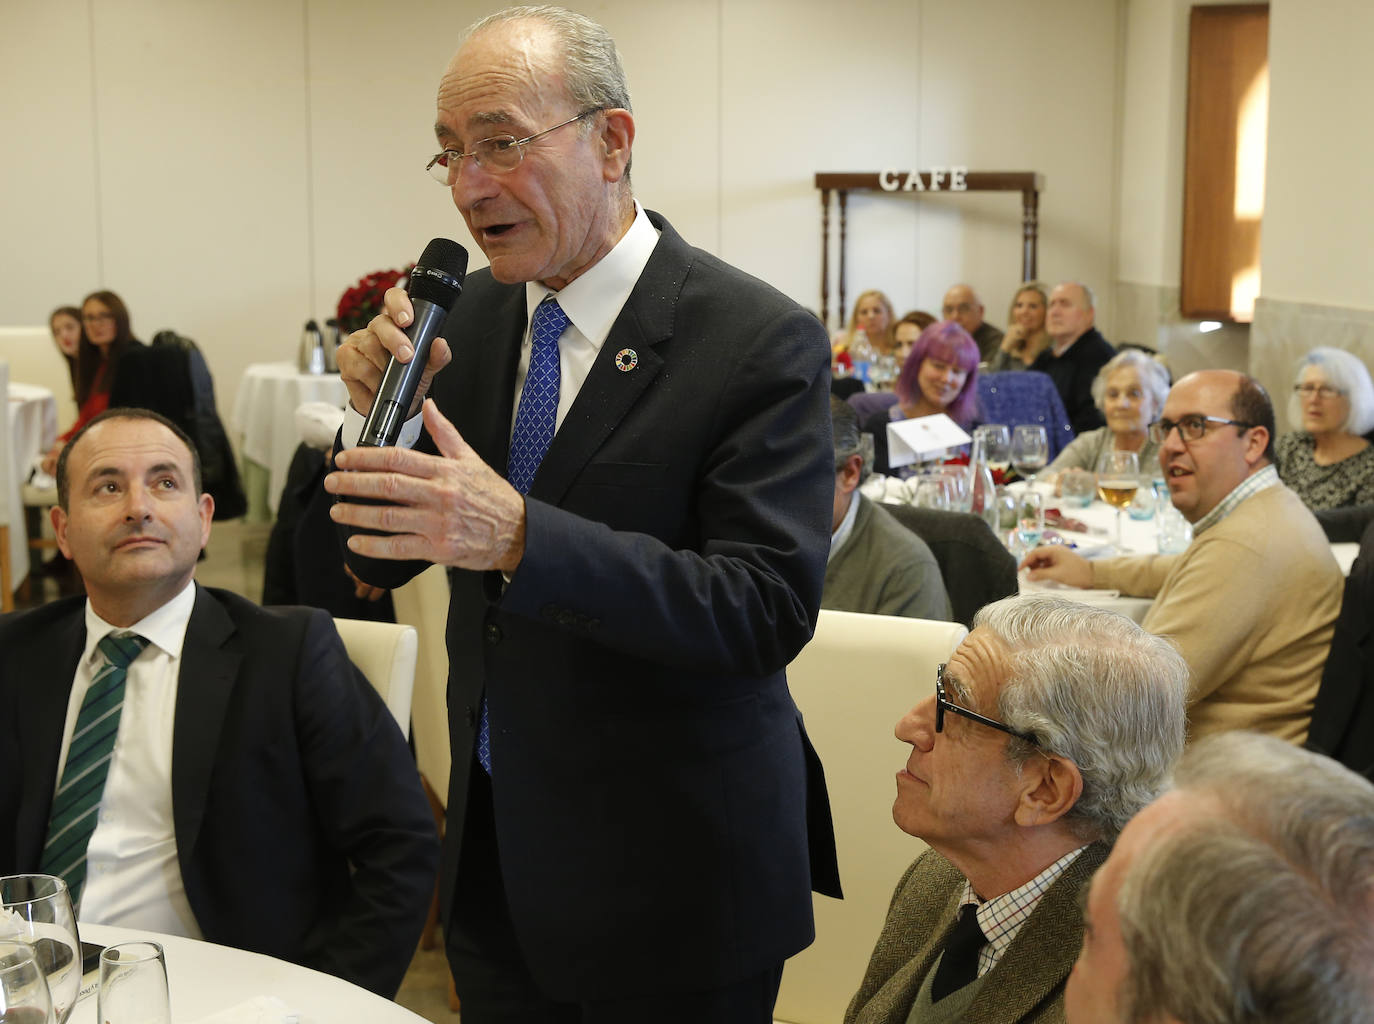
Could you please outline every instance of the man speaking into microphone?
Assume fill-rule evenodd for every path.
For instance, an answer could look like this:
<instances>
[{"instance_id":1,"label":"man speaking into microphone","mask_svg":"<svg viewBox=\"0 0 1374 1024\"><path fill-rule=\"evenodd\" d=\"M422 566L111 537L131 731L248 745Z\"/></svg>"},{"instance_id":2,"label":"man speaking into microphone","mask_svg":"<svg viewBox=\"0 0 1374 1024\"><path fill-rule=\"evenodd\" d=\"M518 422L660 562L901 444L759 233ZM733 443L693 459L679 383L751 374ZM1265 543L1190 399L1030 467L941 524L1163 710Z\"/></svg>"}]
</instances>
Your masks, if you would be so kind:
<instances>
[{"instance_id":1,"label":"man speaking into microphone","mask_svg":"<svg viewBox=\"0 0 1374 1024\"><path fill-rule=\"evenodd\" d=\"M431 561L451 566L449 710L453 760L440 898L464 1022L768 1023L785 959L812 941L811 888L838 894L833 839L821 772L787 688L783 669L812 635L829 544L834 475L828 413L828 344L821 324L782 294L684 242L664 219L637 204L628 180L635 123L616 45L600 25L560 8L515 8L474 25L439 81L436 129L441 151L431 163L491 266L469 275L429 356L399 445L351 448L391 359L410 360L412 310L403 291L389 292L386 310L339 351L353 409L328 486L356 574L377 586L396 586Z\"/></svg>"}]
</instances>

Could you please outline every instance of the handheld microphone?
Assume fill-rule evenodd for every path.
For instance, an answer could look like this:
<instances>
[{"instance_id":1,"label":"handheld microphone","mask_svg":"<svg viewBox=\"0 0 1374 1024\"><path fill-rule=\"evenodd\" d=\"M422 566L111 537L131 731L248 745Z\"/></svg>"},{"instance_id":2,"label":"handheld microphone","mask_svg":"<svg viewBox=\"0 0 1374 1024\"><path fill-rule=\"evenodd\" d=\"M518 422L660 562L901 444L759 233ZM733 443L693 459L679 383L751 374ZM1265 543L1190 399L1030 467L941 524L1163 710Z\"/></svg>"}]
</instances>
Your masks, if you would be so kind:
<instances>
[{"instance_id":1,"label":"handheld microphone","mask_svg":"<svg viewBox=\"0 0 1374 1024\"><path fill-rule=\"evenodd\" d=\"M415 315L412 323L405 333L413 348L413 357L404 364L393 356L389 362L358 441L359 447L386 447L395 446L428 360L433 339L438 336L453 305L460 295L468 261L468 252L463 246L446 238L435 238L426 247L411 273L408 291Z\"/></svg>"}]
</instances>

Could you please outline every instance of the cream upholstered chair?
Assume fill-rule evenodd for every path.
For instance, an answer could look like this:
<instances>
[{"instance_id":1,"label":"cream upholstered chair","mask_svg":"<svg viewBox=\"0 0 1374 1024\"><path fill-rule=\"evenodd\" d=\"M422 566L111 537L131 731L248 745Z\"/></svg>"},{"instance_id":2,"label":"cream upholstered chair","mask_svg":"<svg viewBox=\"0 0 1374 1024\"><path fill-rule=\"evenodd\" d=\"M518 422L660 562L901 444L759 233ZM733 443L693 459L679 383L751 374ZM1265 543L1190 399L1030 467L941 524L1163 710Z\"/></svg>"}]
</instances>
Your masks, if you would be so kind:
<instances>
[{"instance_id":1,"label":"cream upholstered chair","mask_svg":"<svg viewBox=\"0 0 1374 1024\"><path fill-rule=\"evenodd\" d=\"M936 666L945 661L968 631L960 624L822 610L813 639L787 669L790 689L805 719L805 727L823 762L834 822L844 901L813 895L817 934L816 943L786 963L774 1019L791 1024L834 1024L840 1020L851 997L858 987L898 879L925 846L899 830L891 818L896 771L905 765L909 748L892 734L896 722L911 707L934 692Z\"/></svg>"},{"instance_id":2,"label":"cream upholstered chair","mask_svg":"<svg viewBox=\"0 0 1374 1024\"><path fill-rule=\"evenodd\" d=\"M415 628L405 625L340 618L335 618L334 622L351 660L379 693L387 707L396 719L404 735L409 735L411 708L417 656L417 634Z\"/></svg>"},{"instance_id":3,"label":"cream upholstered chair","mask_svg":"<svg viewBox=\"0 0 1374 1024\"><path fill-rule=\"evenodd\" d=\"M419 648L414 697L414 746L422 783L434 814L437 828L443 833L451 764L447 702L448 659L446 643L447 617L450 593L446 569L439 565L433 565L391 593L397 620L414 626L419 633ZM432 949L437 945L438 883L421 943L423 949ZM455 1012L461 1010L451 976L449 982L449 1006Z\"/></svg>"}]
</instances>

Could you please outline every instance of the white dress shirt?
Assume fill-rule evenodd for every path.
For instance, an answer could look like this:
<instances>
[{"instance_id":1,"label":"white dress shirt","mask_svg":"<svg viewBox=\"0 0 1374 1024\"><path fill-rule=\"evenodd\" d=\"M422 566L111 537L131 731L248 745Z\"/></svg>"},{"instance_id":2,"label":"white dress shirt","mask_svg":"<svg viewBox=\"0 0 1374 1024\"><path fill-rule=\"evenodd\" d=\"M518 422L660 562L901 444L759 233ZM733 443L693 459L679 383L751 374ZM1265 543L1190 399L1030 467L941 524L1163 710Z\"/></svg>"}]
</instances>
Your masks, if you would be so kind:
<instances>
[{"instance_id":1,"label":"white dress shirt","mask_svg":"<svg viewBox=\"0 0 1374 1024\"><path fill-rule=\"evenodd\" d=\"M96 823L87 851L87 875L77 915L82 922L117 925L197 938L202 935L188 903L177 857L171 787L174 719L184 636L195 601L195 585L193 581L172 600L127 629L119 629L102 620L87 601L85 613L86 642L72 685L59 762L58 785L84 695L104 661L96 646L109 633L136 633L150 642L128 668L118 733Z\"/></svg>"},{"instance_id":2,"label":"white dress shirt","mask_svg":"<svg viewBox=\"0 0 1374 1024\"><path fill-rule=\"evenodd\" d=\"M559 339L560 385L555 430L562 424L611 329L643 272L660 235L636 200L634 221L613 249L589 269L557 292L538 282L527 282L527 319L515 381L515 398L511 428L529 365L532 346L531 327L533 311L548 294L554 294L570 323ZM355 446L366 419L349 405L341 437L345 447ZM418 414L404 424L397 444L413 448L423 424ZM462 339L450 339L450 344L462 344Z\"/></svg>"}]
</instances>

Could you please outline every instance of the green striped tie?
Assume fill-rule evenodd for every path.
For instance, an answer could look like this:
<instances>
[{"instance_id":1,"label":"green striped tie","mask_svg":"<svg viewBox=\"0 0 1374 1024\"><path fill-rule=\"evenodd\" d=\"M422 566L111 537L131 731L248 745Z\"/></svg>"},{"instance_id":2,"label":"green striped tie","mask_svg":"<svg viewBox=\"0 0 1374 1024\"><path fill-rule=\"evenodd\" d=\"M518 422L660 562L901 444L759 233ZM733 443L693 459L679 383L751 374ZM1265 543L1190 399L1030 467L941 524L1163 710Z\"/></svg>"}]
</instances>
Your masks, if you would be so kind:
<instances>
[{"instance_id":1,"label":"green striped tie","mask_svg":"<svg viewBox=\"0 0 1374 1024\"><path fill-rule=\"evenodd\" d=\"M86 874L86 849L97 824L98 812L116 741L128 667L149 641L135 634L109 635L100 640L97 648L106 660L87 690L73 732L60 784L54 796L40 871L62 877L68 884L73 907L77 907Z\"/></svg>"}]
</instances>

